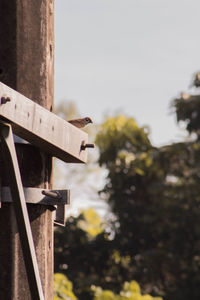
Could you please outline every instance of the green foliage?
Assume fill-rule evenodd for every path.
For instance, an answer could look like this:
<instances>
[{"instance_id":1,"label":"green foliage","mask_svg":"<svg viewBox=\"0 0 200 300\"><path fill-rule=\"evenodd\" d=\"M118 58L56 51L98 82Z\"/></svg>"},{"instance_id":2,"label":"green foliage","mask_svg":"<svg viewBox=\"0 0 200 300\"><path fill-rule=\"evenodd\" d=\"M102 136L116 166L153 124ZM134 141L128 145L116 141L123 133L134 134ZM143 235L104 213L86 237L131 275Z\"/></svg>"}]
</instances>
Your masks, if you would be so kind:
<instances>
[{"instance_id":1,"label":"green foliage","mask_svg":"<svg viewBox=\"0 0 200 300\"><path fill-rule=\"evenodd\" d=\"M148 140L147 128L139 128L134 119L132 118L127 119L124 115L120 115L113 118L108 118L101 126L98 134L96 138L96 142L98 146L100 151L100 155L99 162L101 165L106 161L109 165L109 161L113 161L117 159L117 155L121 150L121 159L125 158L124 155L134 153L134 152L141 153L145 153L151 147L149 139ZM132 160L130 156L127 160ZM125 154L122 150L126 150Z\"/></svg>"},{"instance_id":2,"label":"green foliage","mask_svg":"<svg viewBox=\"0 0 200 300\"><path fill-rule=\"evenodd\" d=\"M82 227L82 222L87 222L83 213L76 217L71 217L67 219L66 227L57 227L55 233L55 272L62 272L72 281L73 281L75 293L79 299L91 299L91 293L90 286L94 284L102 286L105 281L107 270L112 269L112 261L109 260L109 256L112 251L109 247L109 241L105 232L103 231L95 237L88 234L87 226Z\"/></svg>"},{"instance_id":3,"label":"green foliage","mask_svg":"<svg viewBox=\"0 0 200 300\"><path fill-rule=\"evenodd\" d=\"M83 219L79 221L78 226L85 231L92 237L94 237L101 233L102 231L102 224L101 219L98 214L97 214L93 208L90 208L87 210L82 211L83 217Z\"/></svg>"},{"instance_id":4,"label":"green foliage","mask_svg":"<svg viewBox=\"0 0 200 300\"><path fill-rule=\"evenodd\" d=\"M99 148L99 164L107 169L107 177L105 186L101 192L107 200L113 215L109 215L110 219L109 230L93 212L83 213L76 218L70 217L65 228L58 228L55 233L55 271L64 273L73 282L75 293L80 300L92 300L94 292L95 300L106 299L130 299L135 300L161 299L157 295L166 300L200 300L200 294L200 228L199 224L200 216L200 144L199 135L200 123L199 94L187 96L182 95L180 99L175 99L173 103L177 116L177 120L186 122L187 130L195 133L197 138L189 142L176 143L158 148L153 147L150 142L147 128L139 127L133 118L122 116L107 119L102 125L95 140ZM195 75L194 80L195 86L199 87L200 76ZM140 283L143 294L141 294L139 287L133 279Z\"/></svg>"},{"instance_id":5,"label":"green foliage","mask_svg":"<svg viewBox=\"0 0 200 300\"><path fill-rule=\"evenodd\" d=\"M177 114L177 121L185 121L186 123L186 128L189 132L190 133L194 132L199 135L200 125L199 121L200 115L200 95L191 95L183 93L182 92L181 96L173 101L173 104L176 110Z\"/></svg>"},{"instance_id":6,"label":"green foliage","mask_svg":"<svg viewBox=\"0 0 200 300\"><path fill-rule=\"evenodd\" d=\"M99 287L93 286L92 289L93 290L95 295L93 300L162 300L162 298L160 297L152 297L152 296L148 294L142 295L141 293L139 284L135 281L133 280L130 282L125 282L122 289L119 294L114 294L112 291L108 290L103 290Z\"/></svg>"},{"instance_id":7,"label":"green foliage","mask_svg":"<svg viewBox=\"0 0 200 300\"><path fill-rule=\"evenodd\" d=\"M200 95L196 93L194 94L185 93L181 93L180 97L173 100L172 105L175 109L176 114L178 123L180 121L184 121L186 124L186 129L187 129L189 133L196 133L199 138L200 134L200 121L199 123L200 117ZM200 74L199 72L194 75L194 76L192 85L199 89L200 86Z\"/></svg>"},{"instance_id":8,"label":"green foliage","mask_svg":"<svg viewBox=\"0 0 200 300\"><path fill-rule=\"evenodd\" d=\"M71 281L69 281L65 275L60 273L56 273L55 275L54 273L54 300L77 300L77 299L72 290L73 289L73 285L72 285Z\"/></svg>"},{"instance_id":9,"label":"green foliage","mask_svg":"<svg viewBox=\"0 0 200 300\"><path fill-rule=\"evenodd\" d=\"M132 120L123 117L123 124L121 123L122 117L118 116L105 122L97 137L97 143L100 149L100 165L105 165L108 170L107 184L102 192L106 194L113 211L118 219L114 225L115 233L115 250L119 257L130 257L126 266L120 258L120 266L124 271L126 280L134 278L141 283L146 290L150 288L151 294L156 292L169 300L187 299L192 295L192 299L198 299L200 295L198 287L200 280L198 260L200 249L200 245L198 237L200 233L199 227L200 211L200 189L199 185L200 173L200 145L198 141L174 144L159 148L152 147L143 129L138 127ZM137 139L132 137L133 132L137 132ZM126 137L121 139L121 134Z\"/></svg>"}]
</instances>

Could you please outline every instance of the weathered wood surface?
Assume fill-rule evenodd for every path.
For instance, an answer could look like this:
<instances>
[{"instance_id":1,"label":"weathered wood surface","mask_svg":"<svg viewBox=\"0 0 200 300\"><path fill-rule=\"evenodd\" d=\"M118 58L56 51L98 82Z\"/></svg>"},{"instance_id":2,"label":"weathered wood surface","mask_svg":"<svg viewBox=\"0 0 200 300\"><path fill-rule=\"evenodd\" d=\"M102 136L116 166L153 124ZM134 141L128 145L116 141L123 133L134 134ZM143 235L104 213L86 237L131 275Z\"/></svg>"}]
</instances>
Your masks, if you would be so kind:
<instances>
[{"instance_id":1,"label":"weathered wood surface","mask_svg":"<svg viewBox=\"0 0 200 300\"><path fill-rule=\"evenodd\" d=\"M29 284L32 299L39 300L45 300L44 295L38 267L35 249L33 239L27 208L20 173L17 158L11 126L5 125L1 123L0 126L0 134L2 146L2 154L4 159L7 163L7 177L9 178L11 195L12 196L16 219L19 231L22 248Z\"/></svg>"},{"instance_id":2,"label":"weathered wood surface","mask_svg":"<svg viewBox=\"0 0 200 300\"><path fill-rule=\"evenodd\" d=\"M86 133L72 125L36 103L0 82L0 97L9 97L11 101L0 105L0 117L12 124L12 128L14 133L24 139L42 149L46 152L66 162L75 162L84 163L87 159L87 149L81 151L81 145L88 142L88 136Z\"/></svg>"},{"instance_id":3,"label":"weathered wood surface","mask_svg":"<svg viewBox=\"0 0 200 300\"><path fill-rule=\"evenodd\" d=\"M27 97L35 101L51 112L53 107L54 83L54 0L0 0L0 81ZM13 204L9 203L2 203L2 207L0 211L0 252L1 261L0 266L0 299L13 300L21 299L32 300L31 298L24 261L21 248L21 243L19 237L19 233L13 208ZM53 300L53 250L54 246L53 237L53 223L54 213L51 206L30 204L27 204L32 231L43 289L45 300ZM48 189L52 189L52 160L51 155L48 155L32 144L16 144L17 156L24 187L32 187ZM2 187L9 185L9 181L5 178L6 168L6 163L1 156L0 150L0 179L2 183Z\"/></svg>"}]
</instances>

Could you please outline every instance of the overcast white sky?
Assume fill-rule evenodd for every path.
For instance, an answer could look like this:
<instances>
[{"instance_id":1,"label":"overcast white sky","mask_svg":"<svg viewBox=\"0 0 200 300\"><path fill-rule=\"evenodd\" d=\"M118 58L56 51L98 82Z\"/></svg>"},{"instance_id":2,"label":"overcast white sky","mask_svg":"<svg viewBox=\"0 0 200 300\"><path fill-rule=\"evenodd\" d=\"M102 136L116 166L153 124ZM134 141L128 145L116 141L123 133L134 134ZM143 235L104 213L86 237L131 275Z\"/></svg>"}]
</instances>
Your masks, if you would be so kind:
<instances>
[{"instance_id":1,"label":"overcast white sky","mask_svg":"<svg viewBox=\"0 0 200 300\"><path fill-rule=\"evenodd\" d=\"M200 69L199 59L200 55L200 41L199 37L200 19L200 1L195 0L55 0L55 102L74 100L82 116L90 116L96 123L100 123L103 119L105 112L111 112L120 111L134 117L140 125L149 125L152 131L151 136L154 145L162 145L178 139L183 135L176 125L174 116L169 116L169 104L171 99L182 91L187 90L192 74Z\"/></svg>"}]
</instances>

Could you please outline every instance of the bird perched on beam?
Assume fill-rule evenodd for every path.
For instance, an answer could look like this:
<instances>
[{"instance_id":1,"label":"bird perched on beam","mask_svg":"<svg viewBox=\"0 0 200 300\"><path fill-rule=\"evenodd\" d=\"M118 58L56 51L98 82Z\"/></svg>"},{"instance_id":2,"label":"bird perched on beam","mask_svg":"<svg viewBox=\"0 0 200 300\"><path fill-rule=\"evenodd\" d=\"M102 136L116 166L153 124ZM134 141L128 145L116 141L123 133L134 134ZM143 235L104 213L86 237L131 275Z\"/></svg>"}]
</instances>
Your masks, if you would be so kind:
<instances>
[{"instance_id":1,"label":"bird perched on beam","mask_svg":"<svg viewBox=\"0 0 200 300\"><path fill-rule=\"evenodd\" d=\"M93 123L91 119L92 118L86 117L85 118L70 120L68 122L75 126L79 128L82 128L86 126L87 124L92 123Z\"/></svg>"}]
</instances>

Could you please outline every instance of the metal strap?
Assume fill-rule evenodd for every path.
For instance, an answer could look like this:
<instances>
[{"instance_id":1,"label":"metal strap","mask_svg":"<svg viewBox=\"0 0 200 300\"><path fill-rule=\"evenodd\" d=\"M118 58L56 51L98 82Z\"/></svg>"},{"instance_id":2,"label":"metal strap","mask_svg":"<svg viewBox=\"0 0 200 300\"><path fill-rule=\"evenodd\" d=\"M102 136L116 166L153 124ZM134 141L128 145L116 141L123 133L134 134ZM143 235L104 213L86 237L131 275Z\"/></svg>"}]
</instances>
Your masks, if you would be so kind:
<instances>
[{"instance_id":1,"label":"metal strap","mask_svg":"<svg viewBox=\"0 0 200 300\"><path fill-rule=\"evenodd\" d=\"M37 204L52 206L55 210L54 219L54 223L57 225L64 226L66 218L65 217L65 211L66 205L70 204L70 190L49 190L45 189L28 187L24 187L23 189L26 203ZM0 183L0 203L9 202L13 202L10 187L6 186L1 186L1 181Z\"/></svg>"}]
</instances>

